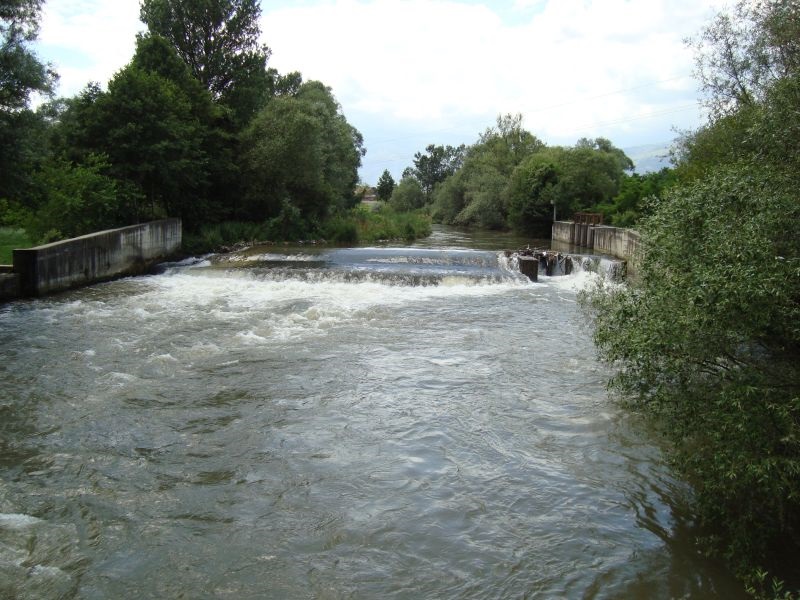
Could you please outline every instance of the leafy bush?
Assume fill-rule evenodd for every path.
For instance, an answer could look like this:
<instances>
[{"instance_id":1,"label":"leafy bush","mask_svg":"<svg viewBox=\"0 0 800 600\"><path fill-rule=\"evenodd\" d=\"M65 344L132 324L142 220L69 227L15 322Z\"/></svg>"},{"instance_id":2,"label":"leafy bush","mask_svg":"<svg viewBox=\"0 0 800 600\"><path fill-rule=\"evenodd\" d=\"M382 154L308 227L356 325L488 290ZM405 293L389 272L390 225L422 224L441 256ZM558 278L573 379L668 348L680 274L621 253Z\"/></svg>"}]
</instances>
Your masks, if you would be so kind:
<instances>
[{"instance_id":1,"label":"leafy bush","mask_svg":"<svg viewBox=\"0 0 800 600\"><path fill-rule=\"evenodd\" d=\"M792 179L763 165L736 164L714 168L704 178L672 189L640 228L645 245L636 286L597 290L587 298L595 313L595 340L603 358L620 367L611 384L634 406L655 417L674 444L674 462L694 486L699 527L706 531L705 546L724 555L744 577L756 566L767 564L778 573L800 555L800 280L800 238L795 234L800 212Z\"/></svg>"}]
</instances>

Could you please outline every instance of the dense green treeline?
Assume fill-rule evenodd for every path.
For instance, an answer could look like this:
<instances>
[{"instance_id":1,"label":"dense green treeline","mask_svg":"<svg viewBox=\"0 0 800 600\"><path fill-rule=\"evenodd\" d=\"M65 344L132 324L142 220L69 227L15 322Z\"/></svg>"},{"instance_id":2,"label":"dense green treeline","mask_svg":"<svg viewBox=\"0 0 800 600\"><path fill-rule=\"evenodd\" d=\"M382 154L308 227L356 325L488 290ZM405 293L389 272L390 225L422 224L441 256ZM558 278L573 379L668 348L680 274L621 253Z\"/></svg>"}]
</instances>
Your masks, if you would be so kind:
<instances>
[{"instance_id":1,"label":"dense green treeline","mask_svg":"<svg viewBox=\"0 0 800 600\"><path fill-rule=\"evenodd\" d=\"M173 0L142 0L140 15L148 30L137 37L134 57L103 88L92 82L75 97L50 100L34 110L30 108L31 93L49 94L55 76L29 49L36 36L42 0L0 0L3 43L0 64L0 226L23 227L34 240L42 242L167 216L180 217L190 235L210 225L228 221L255 223L275 240L317 237L329 230L328 221L352 220L350 231L358 231L359 215L350 211L359 202L354 193L364 149L362 135L348 123L330 89L318 81L304 81L299 72L282 75L267 67L270 49L258 43L260 7L258 0L213 0L196 4Z\"/></svg>"},{"instance_id":2,"label":"dense green treeline","mask_svg":"<svg viewBox=\"0 0 800 600\"><path fill-rule=\"evenodd\" d=\"M588 295L596 323L595 339L603 357L619 369L611 384L631 406L654 418L672 443L674 463L693 485L699 548L723 559L739 573L755 597L784 597L786 588L800 589L800 367L800 197L800 5L790 0L767 0L759 3L739 2L730 13L720 13L693 42L697 49L697 69L711 117L701 130L684 135L676 149L675 182L638 225L644 245L636 282L628 286L602 287Z\"/></svg>"},{"instance_id":3,"label":"dense green treeline","mask_svg":"<svg viewBox=\"0 0 800 600\"><path fill-rule=\"evenodd\" d=\"M547 237L554 217L569 218L574 212L584 210L602 212L607 223L630 227L639 219L646 206L645 198L660 196L675 180L671 169L642 175L633 172L632 161L606 138L581 139L572 147L548 146L522 127L522 115L499 116L496 125L487 129L474 145L456 147L431 144L415 155L413 166L406 169L396 187L387 170L378 183L378 195L400 211L426 208L437 222L454 225L494 229L513 229Z\"/></svg>"}]
</instances>

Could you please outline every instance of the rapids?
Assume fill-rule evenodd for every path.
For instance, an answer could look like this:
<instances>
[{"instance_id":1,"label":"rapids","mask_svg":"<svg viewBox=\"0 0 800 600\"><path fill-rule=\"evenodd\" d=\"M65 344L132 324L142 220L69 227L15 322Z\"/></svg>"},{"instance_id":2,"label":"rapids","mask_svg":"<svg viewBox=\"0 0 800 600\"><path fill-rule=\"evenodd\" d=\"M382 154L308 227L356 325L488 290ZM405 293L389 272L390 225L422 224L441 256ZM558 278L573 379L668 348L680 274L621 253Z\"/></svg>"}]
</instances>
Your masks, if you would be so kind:
<instances>
[{"instance_id":1,"label":"rapids","mask_svg":"<svg viewBox=\"0 0 800 600\"><path fill-rule=\"evenodd\" d=\"M231 255L205 257L164 265L157 275L124 279L35 301L0 306L0 598L110 598L736 598L741 593L735 581L693 550L683 503L689 490L670 473L654 435L610 401L605 390L606 368L595 360L590 330L576 302L577 291L593 274L585 271L530 283L499 251L511 243L441 229L415 246L346 249L262 247Z\"/></svg>"}]
</instances>

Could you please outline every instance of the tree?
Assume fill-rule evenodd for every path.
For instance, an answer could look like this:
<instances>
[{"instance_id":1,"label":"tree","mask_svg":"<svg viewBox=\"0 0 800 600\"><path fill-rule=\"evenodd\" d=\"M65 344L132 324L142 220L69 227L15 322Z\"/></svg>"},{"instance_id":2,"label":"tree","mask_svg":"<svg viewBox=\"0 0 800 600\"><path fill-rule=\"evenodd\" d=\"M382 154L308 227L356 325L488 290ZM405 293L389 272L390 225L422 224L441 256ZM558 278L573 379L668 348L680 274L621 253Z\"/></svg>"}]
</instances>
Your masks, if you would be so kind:
<instances>
[{"instance_id":1,"label":"tree","mask_svg":"<svg viewBox=\"0 0 800 600\"><path fill-rule=\"evenodd\" d=\"M488 128L480 137L477 143L466 149L462 166L434 191L433 217L444 223L498 229L508 228L508 184L512 173L519 163L531 155L544 149L545 145L522 127L522 115L506 115L497 117L496 126Z\"/></svg>"},{"instance_id":2,"label":"tree","mask_svg":"<svg viewBox=\"0 0 800 600\"><path fill-rule=\"evenodd\" d=\"M404 177L394 190L389 202L395 210L403 212L411 211L422 207L425 202L424 192L419 182L414 177Z\"/></svg>"},{"instance_id":3,"label":"tree","mask_svg":"<svg viewBox=\"0 0 800 600\"><path fill-rule=\"evenodd\" d=\"M300 211L301 216L309 222L314 222L326 216L331 209L351 207L355 202L354 190L358 180L358 171L363 153L363 140L358 131L348 124L329 88L318 82L303 83L296 95L278 97L269 102L241 135L242 159L247 186L246 193L246 209L250 219L259 220L276 216L288 203Z\"/></svg>"},{"instance_id":4,"label":"tree","mask_svg":"<svg viewBox=\"0 0 800 600\"><path fill-rule=\"evenodd\" d=\"M552 152L543 152L531 156L514 170L509 185L509 222L512 227L521 231L539 231L551 223L552 206L558 198L558 190L559 174Z\"/></svg>"},{"instance_id":5,"label":"tree","mask_svg":"<svg viewBox=\"0 0 800 600\"><path fill-rule=\"evenodd\" d=\"M509 176L515 167L529 156L544 149L546 145L535 136L523 128L521 114L512 115L506 114L497 117L496 125L486 129L484 133L480 136L478 144L472 147L469 154L474 155L478 153L482 154L494 168L504 175Z\"/></svg>"},{"instance_id":6,"label":"tree","mask_svg":"<svg viewBox=\"0 0 800 600\"><path fill-rule=\"evenodd\" d=\"M44 123L41 117L28 109L31 93L50 94L57 76L49 66L40 62L30 47L37 37L42 0L0 0L0 198L10 199L15 205L29 203L32 183L31 175L44 156L40 145Z\"/></svg>"},{"instance_id":7,"label":"tree","mask_svg":"<svg viewBox=\"0 0 800 600\"><path fill-rule=\"evenodd\" d=\"M406 169L403 174L404 177L409 176L416 178L422 188L426 201L430 201L435 186L456 172L463 163L465 148L463 144L457 147L430 144L426 148L426 153L417 152L414 156L414 167Z\"/></svg>"},{"instance_id":8,"label":"tree","mask_svg":"<svg viewBox=\"0 0 800 600\"><path fill-rule=\"evenodd\" d=\"M108 228L127 224L125 207L119 205L125 198L116 181L107 175L109 165L102 156L90 156L85 165L73 165L68 162L56 159L48 162L35 176L43 197L26 225L26 229L33 239L43 242L69 237L73 237Z\"/></svg>"},{"instance_id":9,"label":"tree","mask_svg":"<svg viewBox=\"0 0 800 600\"><path fill-rule=\"evenodd\" d=\"M43 0L0 0L0 114L4 115L27 107L31 92L50 93L56 76L50 67L41 63L29 47L38 35L38 22Z\"/></svg>"},{"instance_id":10,"label":"tree","mask_svg":"<svg viewBox=\"0 0 800 600\"><path fill-rule=\"evenodd\" d=\"M609 144L610 149L589 145L580 142L560 155L559 197L557 201L560 210L568 210L573 211L590 209L600 204L607 202L617 194L626 167L632 168L632 163L622 151L615 148Z\"/></svg>"},{"instance_id":11,"label":"tree","mask_svg":"<svg viewBox=\"0 0 800 600\"><path fill-rule=\"evenodd\" d=\"M271 82L266 66L271 52L268 47L259 43L260 28L258 22L261 12L260 3L255 0L142 0L140 18L147 25L150 32L169 40L193 74L214 97L233 109L240 123L245 123L266 101Z\"/></svg>"},{"instance_id":12,"label":"tree","mask_svg":"<svg viewBox=\"0 0 800 600\"><path fill-rule=\"evenodd\" d=\"M385 169L378 181L377 186L377 195L380 200L384 201L388 201L391 197L396 185L393 178L388 170Z\"/></svg>"},{"instance_id":13,"label":"tree","mask_svg":"<svg viewBox=\"0 0 800 600\"><path fill-rule=\"evenodd\" d=\"M731 12L720 12L706 28L689 42L695 51L697 75L713 120L732 114L742 108L764 99L764 94L776 82L798 72L800 67L800 4L791 0L762 0L755 2L739 0Z\"/></svg>"},{"instance_id":14,"label":"tree","mask_svg":"<svg viewBox=\"0 0 800 600\"><path fill-rule=\"evenodd\" d=\"M702 179L670 190L652 215L638 226L647 248L638 268L639 285L609 289L595 296L595 340L605 360L622 366L612 384L635 407L654 417L674 444L674 463L694 483L697 517L701 527L718 535L722 546L712 544L709 548L729 557L744 576L757 565L780 569L784 557L796 557L800 543L800 343L797 272L800 265L800 245L794 227L800 213L791 182L762 166L732 165L719 168Z\"/></svg>"},{"instance_id":15,"label":"tree","mask_svg":"<svg viewBox=\"0 0 800 600\"><path fill-rule=\"evenodd\" d=\"M129 215L131 220L164 216L177 216L183 218L188 229L216 216L208 196L211 169L208 149L213 138L210 127L216 112L210 96L191 75L173 49L157 36L146 35L138 37L136 52L131 62L113 77L106 93L91 87L77 101L73 102L64 124L73 126L67 132L75 146L82 149L83 155L102 154L108 158L109 173L118 180L133 186L146 201L135 206L135 214Z\"/></svg>"}]
</instances>

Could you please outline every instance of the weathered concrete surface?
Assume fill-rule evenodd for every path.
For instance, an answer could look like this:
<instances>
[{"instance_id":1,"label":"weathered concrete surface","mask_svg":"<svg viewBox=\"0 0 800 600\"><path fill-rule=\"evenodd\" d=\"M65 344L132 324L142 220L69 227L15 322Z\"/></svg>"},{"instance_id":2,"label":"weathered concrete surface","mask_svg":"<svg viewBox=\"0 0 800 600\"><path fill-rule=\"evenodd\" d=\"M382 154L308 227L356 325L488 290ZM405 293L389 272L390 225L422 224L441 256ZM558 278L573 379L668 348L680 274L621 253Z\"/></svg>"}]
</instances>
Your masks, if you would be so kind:
<instances>
[{"instance_id":1,"label":"weathered concrete surface","mask_svg":"<svg viewBox=\"0 0 800 600\"><path fill-rule=\"evenodd\" d=\"M27 296L37 296L79 286L86 285L123 275L143 273L156 262L175 253L181 245L182 231L180 219L168 219L95 233L38 247L13 251L14 271L20 278L20 294Z\"/></svg>"},{"instance_id":2,"label":"weathered concrete surface","mask_svg":"<svg viewBox=\"0 0 800 600\"><path fill-rule=\"evenodd\" d=\"M518 259L519 269L522 274L527 276L530 280L534 282L538 281L538 273L539 259L532 256L520 256Z\"/></svg>"},{"instance_id":3,"label":"weathered concrete surface","mask_svg":"<svg viewBox=\"0 0 800 600\"><path fill-rule=\"evenodd\" d=\"M20 278L17 274L4 271L0 272L0 302L10 300L20 296Z\"/></svg>"},{"instance_id":4,"label":"weathered concrete surface","mask_svg":"<svg viewBox=\"0 0 800 600\"><path fill-rule=\"evenodd\" d=\"M570 221L555 221L552 227L552 240L561 244L568 244L619 258L627 261L627 270L629 275L634 275L638 261L639 256L640 234L634 230L600 225L577 224Z\"/></svg>"},{"instance_id":5,"label":"weathered concrete surface","mask_svg":"<svg viewBox=\"0 0 800 600\"><path fill-rule=\"evenodd\" d=\"M574 223L570 221L554 221L552 228L552 240L569 244L572 244L574 233Z\"/></svg>"},{"instance_id":6,"label":"weathered concrete surface","mask_svg":"<svg viewBox=\"0 0 800 600\"><path fill-rule=\"evenodd\" d=\"M640 241L640 237L639 233L633 230L606 226L598 226L594 228L593 237L593 250L627 260L630 266L631 264L635 265L637 261Z\"/></svg>"}]
</instances>

